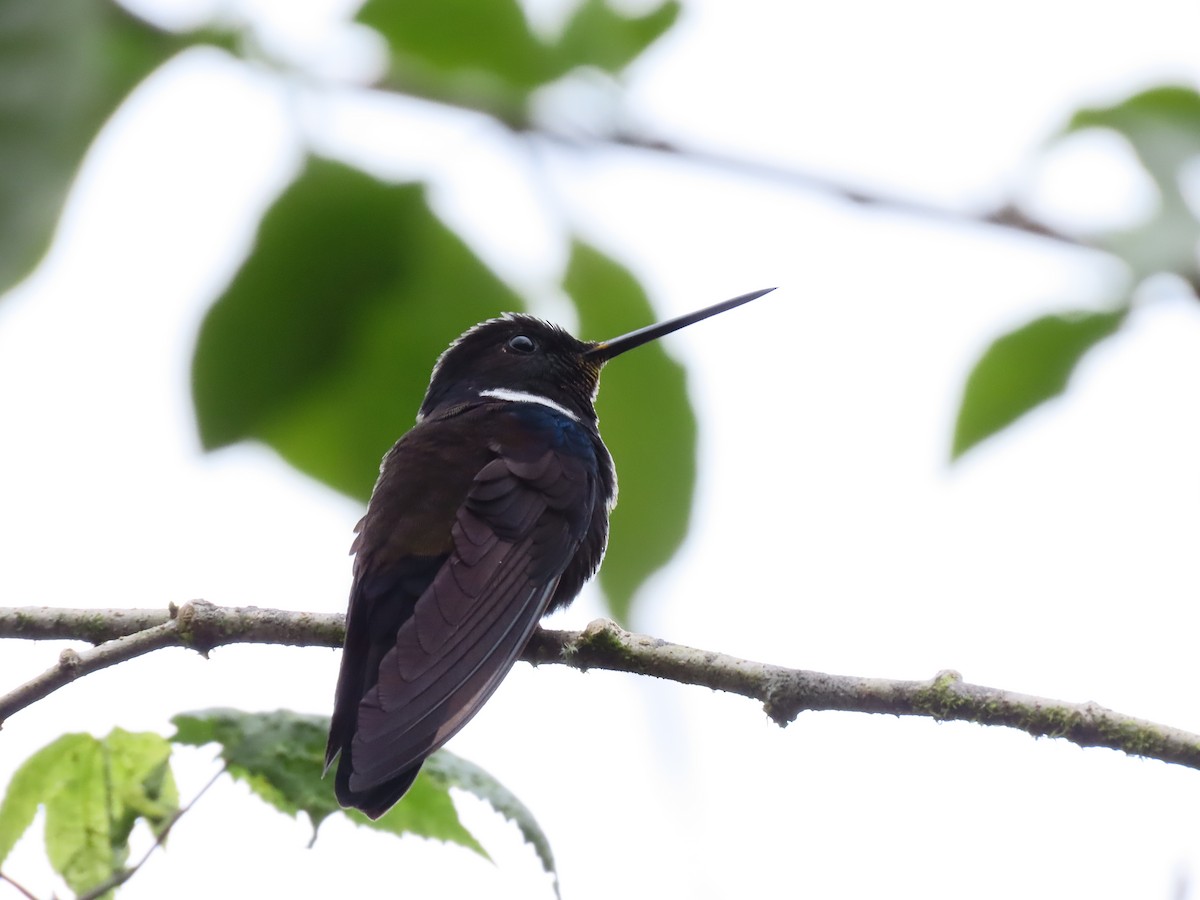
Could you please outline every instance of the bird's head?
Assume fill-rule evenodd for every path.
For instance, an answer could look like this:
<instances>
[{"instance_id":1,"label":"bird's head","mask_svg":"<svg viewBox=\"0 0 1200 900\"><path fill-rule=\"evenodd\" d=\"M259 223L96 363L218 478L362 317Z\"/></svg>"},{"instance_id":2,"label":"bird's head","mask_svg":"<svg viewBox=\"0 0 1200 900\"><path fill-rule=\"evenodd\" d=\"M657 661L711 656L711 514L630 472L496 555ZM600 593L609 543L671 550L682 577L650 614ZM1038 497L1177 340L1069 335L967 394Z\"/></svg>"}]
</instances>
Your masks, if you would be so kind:
<instances>
[{"instance_id":1,"label":"bird's head","mask_svg":"<svg viewBox=\"0 0 1200 900\"><path fill-rule=\"evenodd\" d=\"M417 420L423 419L437 408L464 402L483 396L516 399L523 395L541 398L563 408L582 421L595 421L594 403L602 367L614 357L691 324L756 299L774 288L746 294L713 306L606 341L582 342L560 327L530 315L509 313L474 326L454 341L438 359Z\"/></svg>"}]
</instances>

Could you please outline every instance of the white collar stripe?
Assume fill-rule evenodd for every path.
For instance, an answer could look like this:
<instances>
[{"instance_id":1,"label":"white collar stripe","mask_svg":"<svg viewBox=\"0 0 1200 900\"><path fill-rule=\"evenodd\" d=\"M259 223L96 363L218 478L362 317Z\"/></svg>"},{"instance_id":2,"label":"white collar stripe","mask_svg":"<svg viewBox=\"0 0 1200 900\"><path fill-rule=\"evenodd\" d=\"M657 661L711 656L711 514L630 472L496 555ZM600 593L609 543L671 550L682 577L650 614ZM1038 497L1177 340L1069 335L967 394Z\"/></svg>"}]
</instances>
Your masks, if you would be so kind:
<instances>
[{"instance_id":1,"label":"white collar stripe","mask_svg":"<svg viewBox=\"0 0 1200 900\"><path fill-rule=\"evenodd\" d=\"M526 392L502 388L482 390L478 396L485 398L492 398L506 401L532 403L541 405L554 410L566 416L575 422L579 422L579 417L567 408L543 396Z\"/></svg>"}]
</instances>

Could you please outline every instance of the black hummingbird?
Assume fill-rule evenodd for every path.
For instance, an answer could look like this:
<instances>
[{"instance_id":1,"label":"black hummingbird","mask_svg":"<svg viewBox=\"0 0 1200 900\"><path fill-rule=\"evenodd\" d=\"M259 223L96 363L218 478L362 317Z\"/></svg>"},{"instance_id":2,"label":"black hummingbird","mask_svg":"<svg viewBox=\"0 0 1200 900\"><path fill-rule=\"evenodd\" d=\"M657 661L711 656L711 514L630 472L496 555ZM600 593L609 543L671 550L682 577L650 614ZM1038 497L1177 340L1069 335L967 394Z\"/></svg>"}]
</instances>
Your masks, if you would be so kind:
<instances>
[{"instance_id":1,"label":"black hummingbird","mask_svg":"<svg viewBox=\"0 0 1200 900\"><path fill-rule=\"evenodd\" d=\"M478 324L454 341L437 361L415 425L387 453L351 552L356 554L344 648L326 754L326 770L340 754L335 783L338 801L378 819L410 788L424 760L456 733L481 707L515 663L543 615L570 603L600 565L608 537L608 515L617 495L613 461L599 434L594 402L603 364L623 352L769 293L768 288L606 341L584 343L552 324L525 314L510 314Z\"/></svg>"}]
</instances>

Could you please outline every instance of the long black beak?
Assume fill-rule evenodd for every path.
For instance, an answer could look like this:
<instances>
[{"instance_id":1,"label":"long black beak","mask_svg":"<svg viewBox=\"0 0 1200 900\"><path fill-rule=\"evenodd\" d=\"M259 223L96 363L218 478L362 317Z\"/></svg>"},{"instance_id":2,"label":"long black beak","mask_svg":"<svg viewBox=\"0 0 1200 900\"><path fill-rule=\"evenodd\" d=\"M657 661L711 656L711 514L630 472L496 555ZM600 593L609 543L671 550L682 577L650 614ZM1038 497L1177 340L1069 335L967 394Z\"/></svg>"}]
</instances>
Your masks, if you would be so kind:
<instances>
[{"instance_id":1,"label":"long black beak","mask_svg":"<svg viewBox=\"0 0 1200 900\"><path fill-rule=\"evenodd\" d=\"M625 352L702 320L750 302L776 289L767 288L742 295L714 305L664 322L651 325L610 340L598 342L583 354L583 358L603 363Z\"/></svg>"}]
</instances>

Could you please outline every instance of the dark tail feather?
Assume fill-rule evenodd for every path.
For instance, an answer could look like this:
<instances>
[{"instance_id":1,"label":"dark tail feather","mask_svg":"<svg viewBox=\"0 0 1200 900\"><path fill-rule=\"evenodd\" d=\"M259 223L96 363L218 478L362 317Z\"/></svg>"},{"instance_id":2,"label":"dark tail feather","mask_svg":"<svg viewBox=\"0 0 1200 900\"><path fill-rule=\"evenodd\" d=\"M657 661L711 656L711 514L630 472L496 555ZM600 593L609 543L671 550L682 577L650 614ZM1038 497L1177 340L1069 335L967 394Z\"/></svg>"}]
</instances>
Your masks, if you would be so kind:
<instances>
[{"instance_id":1,"label":"dark tail feather","mask_svg":"<svg viewBox=\"0 0 1200 900\"><path fill-rule=\"evenodd\" d=\"M422 767L420 762L391 779L363 791L353 791L349 785L351 766L348 752L344 749L339 760L335 781L335 791L337 799L341 806L356 808L373 820L379 819L395 805L411 787Z\"/></svg>"}]
</instances>

